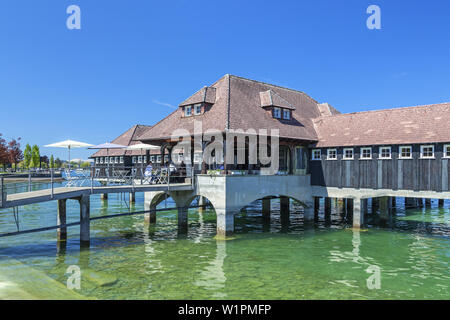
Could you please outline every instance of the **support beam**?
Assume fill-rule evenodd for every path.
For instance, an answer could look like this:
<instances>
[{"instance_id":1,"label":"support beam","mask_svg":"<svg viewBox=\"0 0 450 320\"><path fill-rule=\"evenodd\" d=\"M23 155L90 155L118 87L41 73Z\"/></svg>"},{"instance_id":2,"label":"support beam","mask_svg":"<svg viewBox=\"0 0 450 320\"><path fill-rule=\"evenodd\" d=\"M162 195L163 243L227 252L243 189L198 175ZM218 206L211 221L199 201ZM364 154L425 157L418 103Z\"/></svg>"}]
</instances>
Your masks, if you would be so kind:
<instances>
[{"instance_id":1,"label":"support beam","mask_svg":"<svg viewBox=\"0 0 450 320\"><path fill-rule=\"evenodd\" d=\"M88 195L83 195L79 198L80 210L80 243L83 245L89 245L90 241L90 196Z\"/></svg>"},{"instance_id":2,"label":"support beam","mask_svg":"<svg viewBox=\"0 0 450 320\"><path fill-rule=\"evenodd\" d=\"M290 222L290 199L287 197L280 197L280 220L282 227L288 227Z\"/></svg>"},{"instance_id":3,"label":"support beam","mask_svg":"<svg viewBox=\"0 0 450 320\"><path fill-rule=\"evenodd\" d=\"M324 204L325 222L326 224L330 224L331 222L331 198L327 197L326 197L324 201L325 201Z\"/></svg>"},{"instance_id":4,"label":"support beam","mask_svg":"<svg viewBox=\"0 0 450 320\"><path fill-rule=\"evenodd\" d=\"M217 224L217 236L220 238L224 238L230 236L234 233L234 213L232 210L220 208L216 208Z\"/></svg>"},{"instance_id":5,"label":"support beam","mask_svg":"<svg viewBox=\"0 0 450 320\"><path fill-rule=\"evenodd\" d=\"M205 209L204 207L205 203L205 198L203 196L199 196L198 201L199 208L199 212L203 213Z\"/></svg>"},{"instance_id":6,"label":"support beam","mask_svg":"<svg viewBox=\"0 0 450 320\"><path fill-rule=\"evenodd\" d=\"M431 207L431 199L427 198L425 200L425 206L427 207Z\"/></svg>"},{"instance_id":7,"label":"support beam","mask_svg":"<svg viewBox=\"0 0 450 320\"><path fill-rule=\"evenodd\" d=\"M396 206L396 197L391 197L392 201L392 205L391 203L392 208L395 208Z\"/></svg>"},{"instance_id":8,"label":"support beam","mask_svg":"<svg viewBox=\"0 0 450 320\"><path fill-rule=\"evenodd\" d=\"M101 200L107 200L108 198L108 194L106 193L102 193L101 196Z\"/></svg>"},{"instance_id":9,"label":"support beam","mask_svg":"<svg viewBox=\"0 0 450 320\"><path fill-rule=\"evenodd\" d=\"M380 200L380 218L384 220L388 220L390 215L391 215L392 203L392 199L391 201L390 197L381 197Z\"/></svg>"},{"instance_id":10,"label":"support beam","mask_svg":"<svg viewBox=\"0 0 450 320\"><path fill-rule=\"evenodd\" d=\"M361 206L361 199L359 198L354 198L356 199L352 199L353 209L353 228L361 228L362 225L363 227L364 219L364 213Z\"/></svg>"},{"instance_id":11,"label":"support beam","mask_svg":"<svg viewBox=\"0 0 450 320\"><path fill-rule=\"evenodd\" d=\"M271 215L271 199L269 198L263 198L262 201L262 216L264 221L270 221Z\"/></svg>"},{"instance_id":12,"label":"support beam","mask_svg":"<svg viewBox=\"0 0 450 320\"><path fill-rule=\"evenodd\" d=\"M186 207L178 207L178 234L187 234L188 230L188 208Z\"/></svg>"},{"instance_id":13,"label":"support beam","mask_svg":"<svg viewBox=\"0 0 450 320\"><path fill-rule=\"evenodd\" d=\"M317 223L319 219L320 203L320 197L314 197L314 222Z\"/></svg>"},{"instance_id":14,"label":"support beam","mask_svg":"<svg viewBox=\"0 0 450 320\"><path fill-rule=\"evenodd\" d=\"M416 198L405 198L405 207L406 209L411 208L415 208L417 207L417 203L415 199Z\"/></svg>"},{"instance_id":15,"label":"support beam","mask_svg":"<svg viewBox=\"0 0 450 320\"><path fill-rule=\"evenodd\" d=\"M347 200L346 198L346 205L347 215L347 219L351 219L349 220L351 221L353 214L354 209L354 205L353 202L354 202L352 198L348 198Z\"/></svg>"},{"instance_id":16,"label":"support beam","mask_svg":"<svg viewBox=\"0 0 450 320\"><path fill-rule=\"evenodd\" d=\"M417 204L416 206L420 208L424 207L423 198L416 198L416 202Z\"/></svg>"},{"instance_id":17,"label":"support beam","mask_svg":"<svg viewBox=\"0 0 450 320\"><path fill-rule=\"evenodd\" d=\"M372 214L378 211L379 207L379 199L377 198L372 198Z\"/></svg>"},{"instance_id":18,"label":"support beam","mask_svg":"<svg viewBox=\"0 0 450 320\"><path fill-rule=\"evenodd\" d=\"M57 200L57 225L62 225L66 224L66 205L67 199L59 199L61 200ZM62 227L57 229L57 240L60 241L65 241L67 238L67 227Z\"/></svg>"},{"instance_id":19,"label":"support beam","mask_svg":"<svg viewBox=\"0 0 450 320\"><path fill-rule=\"evenodd\" d=\"M444 199L439 199L438 202L438 207L443 208L444 206Z\"/></svg>"},{"instance_id":20,"label":"support beam","mask_svg":"<svg viewBox=\"0 0 450 320\"><path fill-rule=\"evenodd\" d=\"M129 192L129 203L135 203L136 199L136 197L135 192L131 192L130 194Z\"/></svg>"}]
</instances>

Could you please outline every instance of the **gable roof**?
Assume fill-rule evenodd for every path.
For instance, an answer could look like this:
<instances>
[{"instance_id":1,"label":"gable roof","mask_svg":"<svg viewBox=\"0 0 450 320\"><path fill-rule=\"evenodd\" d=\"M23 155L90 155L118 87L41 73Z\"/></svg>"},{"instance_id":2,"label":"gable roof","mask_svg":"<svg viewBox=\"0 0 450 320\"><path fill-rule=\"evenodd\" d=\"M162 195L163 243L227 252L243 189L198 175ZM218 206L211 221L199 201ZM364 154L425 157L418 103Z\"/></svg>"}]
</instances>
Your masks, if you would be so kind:
<instances>
[{"instance_id":1,"label":"gable roof","mask_svg":"<svg viewBox=\"0 0 450 320\"><path fill-rule=\"evenodd\" d=\"M370 145L405 144L433 143L442 142L450 142L450 103L443 103L439 104L361 112L328 116L323 116L313 121L317 132L319 141L316 147L359 146Z\"/></svg>"},{"instance_id":2,"label":"gable roof","mask_svg":"<svg viewBox=\"0 0 450 320\"><path fill-rule=\"evenodd\" d=\"M111 142L113 143L128 146L140 143L139 141L132 139L142 134L152 126L140 125L135 125L129 129ZM108 152L108 156L140 155L142 151L138 150L111 149ZM107 150L101 149L94 153L91 157L102 157L107 156Z\"/></svg>"},{"instance_id":3,"label":"gable roof","mask_svg":"<svg viewBox=\"0 0 450 320\"><path fill-rule=\"evenodd\" d=\"M257 81L243 78L227 74L210 86L203 88L180 104L180 106L200 102L201 98L205 102L213 103L209 110L200 115L188 117L182 117L182 108L178 108L168 116L160 121L137 138L141 141L163 139L169 138L176 129L185 129L192 135L194 131L194 121L202 121L202 132L212 129L224 132L230 129L241 129L245 130L252 129L279 129L280 137L316 141L317 137L311 120L321 115L316 101L302 92ZM289 106L292 111L292 119L288 121L275 119L261 107L261 97L260 92L269 92L271 97L284 106Z\"/></svg>"}]
</instances>

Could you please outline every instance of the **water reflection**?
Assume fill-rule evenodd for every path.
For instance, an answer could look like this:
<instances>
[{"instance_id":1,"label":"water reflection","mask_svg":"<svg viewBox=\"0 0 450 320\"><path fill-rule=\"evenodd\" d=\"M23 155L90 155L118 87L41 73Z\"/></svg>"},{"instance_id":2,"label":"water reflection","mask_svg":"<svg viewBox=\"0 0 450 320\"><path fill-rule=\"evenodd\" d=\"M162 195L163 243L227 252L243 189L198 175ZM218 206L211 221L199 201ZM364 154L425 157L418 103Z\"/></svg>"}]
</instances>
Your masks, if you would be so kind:
<instances>
[{"instance_id":1,"label":"water reflection","mask_svg":"<svg viewBox=\"0 0 450 320\"><path fill-rule=\"evenodd\" d=\"M207 266L202 270L200 272L199 278L195 280L194 284L199 287L203 288L211 292L211 297L218 299L225 299L227 296L227 294L221 290L224 289L227 278L224 271L224 261L227 255L226 252L227 241L218 240L216 243L216 254L215 259L211 260Z\"/></svg>"}]
</instances>

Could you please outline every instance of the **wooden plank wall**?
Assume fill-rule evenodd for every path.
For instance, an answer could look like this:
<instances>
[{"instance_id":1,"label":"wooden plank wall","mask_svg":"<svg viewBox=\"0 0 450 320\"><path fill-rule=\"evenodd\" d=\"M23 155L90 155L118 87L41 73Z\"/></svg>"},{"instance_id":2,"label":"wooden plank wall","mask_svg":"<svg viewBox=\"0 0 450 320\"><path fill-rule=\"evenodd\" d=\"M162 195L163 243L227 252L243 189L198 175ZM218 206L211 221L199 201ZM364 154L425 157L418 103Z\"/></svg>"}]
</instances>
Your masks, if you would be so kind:
<instances>
[{"instance_id":1,"label":"wooden plank wall","mask_svg":"<svg viewBox=\"0 0 450 320\"><path fill-rule=\"evenodd\" d=\"M384 160L378 159L379 146L372 147L372 160L360 160L360 147L354 147L354 160L342 160L343 148L337 148L338 156L338 160L326 160L327 148L322 148L322 160L310 160L310 169L312 185L335 187L344 187L359 188L404 190L425 191L449 191L450 173L450 159L443 158L443 144L434 144L435 148L435 159L420 159L420 145L412 145L413 149L413 159L398 159L399 146L391 146L392 154L392 159L388 160Z\"/></svg>"}]
</instances>

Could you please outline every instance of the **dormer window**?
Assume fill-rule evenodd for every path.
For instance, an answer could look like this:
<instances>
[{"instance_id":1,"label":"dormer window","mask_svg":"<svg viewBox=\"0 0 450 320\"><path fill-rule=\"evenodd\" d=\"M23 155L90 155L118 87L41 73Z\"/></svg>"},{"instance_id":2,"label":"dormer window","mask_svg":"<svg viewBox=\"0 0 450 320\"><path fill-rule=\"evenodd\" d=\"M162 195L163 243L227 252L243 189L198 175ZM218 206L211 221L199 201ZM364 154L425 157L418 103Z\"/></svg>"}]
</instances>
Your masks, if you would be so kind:
<instances>
[{"instance_id":1,"label":"dormer window","mask_svg":"<svg viewBox=\"0 0 450 320\"><path fill-rule=\"evenodd\" d=\"M202 112L202 105L200 104L195 104L194 107L194 115L200 115Z\"/></svg>"},{"instance_id":2,"label":"dormer window","mask_svg":"<svg viewBox=\"0 0 450 320\"><path fill-rule=\"evenodd\" d=\"M281 109L276 107L273 110L273 117L279 119L281 118Z\"/></svg>"},{"instance_id":3,"label":"dormer window","mask_svg":"<svg viewBox=\"0 0 450 320\"><path fill-rule=\"evenodd\" d=\"M192 106L188 105L190 106L185 106L184 109L185 113L184 113L186 117L188 117L192 115Z\"/></svg>"},{"instance_id":4,"label":"dormer window","mask_svg":"<svg viewBox=\"0 0 450 320\"><path fill-rule=\"evenodd\" d=\"M288 120L290 120L290 115L291 117L290 110L287 109L283 109L283 119Z\"/></svg>"}]
</instances>

